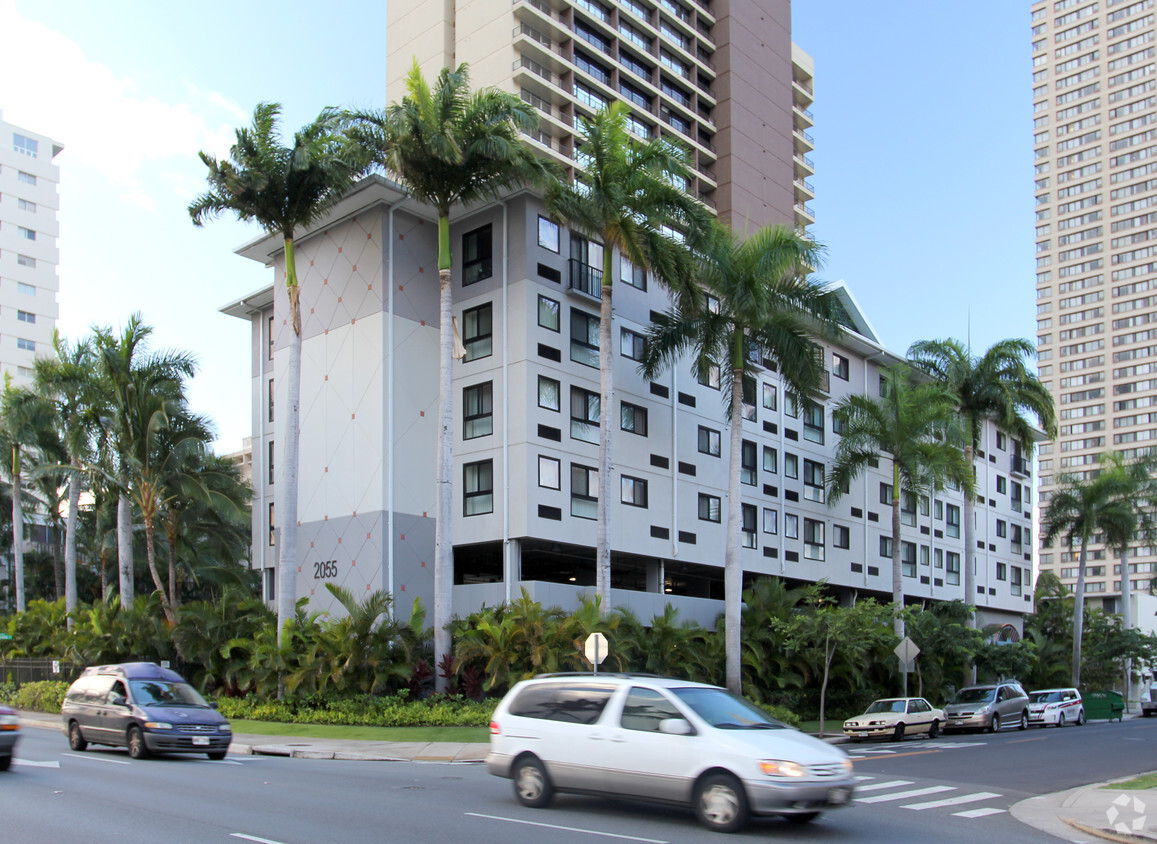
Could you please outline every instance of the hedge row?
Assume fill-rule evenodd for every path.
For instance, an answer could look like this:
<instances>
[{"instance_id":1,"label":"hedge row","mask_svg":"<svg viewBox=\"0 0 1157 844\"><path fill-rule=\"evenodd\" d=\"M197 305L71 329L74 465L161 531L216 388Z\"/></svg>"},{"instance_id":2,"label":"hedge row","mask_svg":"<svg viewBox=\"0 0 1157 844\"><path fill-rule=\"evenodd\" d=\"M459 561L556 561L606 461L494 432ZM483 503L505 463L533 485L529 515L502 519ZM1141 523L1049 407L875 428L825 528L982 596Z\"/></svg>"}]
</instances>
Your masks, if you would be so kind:
<instances>
[{"instance_id":1,"label":"hedge row","mask_svg":"<svg viewBox=\"0 0 1157 844\"><path fill-rule=\"evenodd\" d=\"M460 697L432 697L414 701L406 700L406 692L401 692L394 696L378 696L362 695L340 698L317 696L279 700L266 700L251 696L240 698L223 697L218 701L221 713L228 718L303 724L327 724L373 726L487 726L498 699L486 699L480 702Z\"/></svg>"},{"instance_id":2,"label":"hedge row","mask_svg":"<svg viewBox=\"0 0 1157 844\"><path fill-rule=\"evenodd\" d=\"M38 681L23 684L18 690L12 683L0 683L0 702L19 709L60 714L65 694L70 684L63 681Z\"/></svg>"}]
</instances>

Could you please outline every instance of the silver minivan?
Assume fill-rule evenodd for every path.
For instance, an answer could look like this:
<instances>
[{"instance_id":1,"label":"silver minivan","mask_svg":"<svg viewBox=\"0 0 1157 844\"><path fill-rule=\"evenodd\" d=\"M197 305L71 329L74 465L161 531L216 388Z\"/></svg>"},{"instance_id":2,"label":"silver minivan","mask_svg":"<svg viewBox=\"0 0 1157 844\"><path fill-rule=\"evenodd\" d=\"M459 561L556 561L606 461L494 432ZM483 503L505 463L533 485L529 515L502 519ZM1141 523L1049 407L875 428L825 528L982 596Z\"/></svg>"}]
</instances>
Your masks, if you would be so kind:
<instances>
[{"instance_id":1,"label":"silver minivan","mask_svg":"<svg viewBox=\"0 0 1157 844\"><path fill-rule=\"evenodd\" d=\"M854 791L852 764L845 751L777 721L749 702L719 687L668 678L634 675L546 675L516 684L498 705L490 725L491 743L486 762L490 773L513 780L515 797L526 807L546 807L556 792L575 792L662 801L690 806L704 825L718 832L739 830L751 815L780 815L799 824L812 820L826 810L849 805Z\"/></svg>"},{"instance_id":2,"label":"silver minivan","mask_svg":"<svg viewBox=\"0 0 1157 844\"><path fill-rule=\"evenodd\" d=\"M945 705L945 730L970 729L984 729L990 732L997 732L1006 727L1015 725L1019 730L1026 730L1029 724L1029 697L1021 684L1013 679L995 683L971 686L960 689L951 702Z\"/></svg>"}]
</instances>

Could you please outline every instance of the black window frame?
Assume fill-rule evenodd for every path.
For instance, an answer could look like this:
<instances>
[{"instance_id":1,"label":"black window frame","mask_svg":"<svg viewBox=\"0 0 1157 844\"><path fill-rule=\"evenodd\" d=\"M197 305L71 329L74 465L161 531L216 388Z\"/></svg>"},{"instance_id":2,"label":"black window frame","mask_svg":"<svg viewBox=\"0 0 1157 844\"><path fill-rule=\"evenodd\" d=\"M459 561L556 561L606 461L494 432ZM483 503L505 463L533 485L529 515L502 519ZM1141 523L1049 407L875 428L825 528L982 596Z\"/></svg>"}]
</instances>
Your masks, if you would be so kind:
<instances>
[{"instance_id":1,"label":"black window frame","mask_svg":"<svg viewBox=\"0 0 1157 844\"><path fill-rule=\"evenodd\" d=\"M585 366L598 369L600 356L599 337L599 317L577 308L572 307L570 311L571 317L570 324L571 328L570 337L570 360ZM593 354L593 363L581 356L576 356L576 347ZM585 339L577 339L576 330L581 326L585 331ZM591 330L593 326L594 343L591 342Z\"/></svg>"},{"instance_id":2,"label":"black window frame","mask_svg":"<svg viewBox=\"0 0 1157 844\"><path fill-rule=\"evenodd\" d=\"M699 492L698 497L697 511L699 520L714 523L721 523L721 497ZM714 504L714 518L712 518L712 504Z\"/></svg>"},{"instance_id":3,"label":"black window frame","mask_svg":"<svg viewBox=\"0 0 1157 844\"><path fill-rule=\"evenodd\" d=\"M463 517L490 514L494 513L494 484L493 459L488 459L463 464ZM472 510L470 505L473 500L480 500L489 498L489 510ZM489 476L489 489L481 485L486 479L483 466ZM472 474L477 487L472 489Z\"/></svg>"},{"instance_id":4,"label":"black window frame","mask_svg":"<svg viewBox=\"0 0 1157 844\"><path fill-rule=\"evenodd\" d=\"M620 429L644 437L648 437L648 413L647 408L624 401L620 401ZM628 414L631 418L631 426L626 425Z\"/></svg>"},{"instance_id":5,"label":"black window frame","mask_svg":"<svg viewBox=\"0 0 1157 844\"><path fill-rule=\"evenodd\" d=\"M624 474L620 476L620 495L621 503L630 506L646 509L648 506L648 483L646 479L641 478ZM639 499L639 492L641 489L641 504L638 500L628 501L626 497L626 486L629 482L635 494L634 498Z\"/></svg>"},{"instance_id":6,"label":"black window frame","mask_svg":"<svg viewBox=\"0 0 1157 844\"><path fill-rule=\"evenodd\" d=\"M463 387L462 398L463 440L467 440L493 435L493 381L487 381ZM482 433L471 432L472 425L480 424L484 420L490 420L489 429Z\"/></svg>"},{"instance_id":7,"label":"black window frame","mask_svg":"<svg viewBox=\"0 0 1157 844\"><path fill-rule=\"evenodd\" d=\"M601 395L597 392L573 385L572 384L570 394L571 438L597 445L599 441L599 437L601 417ZM586 439L585 437L576 435L577 425L593 427L593 439ZM581 399L582 415L576 416L576 409L580 404ZM592 417L591 410L593 406L596 412ZM594 405L590 404L593 398Z\"/></svg>"},{"instance_id":8,"label":"black window frame","mask_svg":"<svg viewBox=\"0 0 1157 844\"><path fill-rule=\"evenodd\" d=\"M642 334L624 326L620 328L620 352L621 356L634 361L639 362L643 361L646 351L646 337ZM625 348L629 340L630 344L630 354Z\"/></svg>"},{"instance_id":9,"label":"black window frame","mask_svg":"<svg viewBox=\"0 0 1157 844\"><path fill-rule=\"evenodd\" d=\"M539 294L538 299L537 325L557 334L561 332L561 302L545 295ZM550 303L554 306L553 317L553 326L543 321L543 307L544 303ZM551 313L548 308L547 313Z\"/></svg>"},{"instance_id":10,"label":"black window frame","mask_svg":"<svg viewBox=\"0 0 1157 844\"><path fill-rule=\"evenodd\" d=\"M463 322L462 339L466 354L462 359L463 363L488 357L493 354L493 305L489 302L463 311ZM475 351L479 349L485 349L485 351Z\"/></svg>"},{"instance_id":11,"label":"black window frame","mask_svg":"<svg viewBox=\"0 0 1157 844\"><path fill-rule=\"evenodd\" d=\"M716 430L700 425L698 428L697 441L698 452L710 456L717 457L721 457L721 431ZM712 435L714 435L714 449L712 450Z\"/></svg>"},{"instance_id":12,"label":"black window frame","mask_svg":"<svg viewBox=\"0 0 1157 844\"><path fill-rule=\"evenodd\" d=\"M462 235L462 253L461 262L462 286L465 287L493 277L493 224L488 223Z\"/></svg>"}]
</instances>

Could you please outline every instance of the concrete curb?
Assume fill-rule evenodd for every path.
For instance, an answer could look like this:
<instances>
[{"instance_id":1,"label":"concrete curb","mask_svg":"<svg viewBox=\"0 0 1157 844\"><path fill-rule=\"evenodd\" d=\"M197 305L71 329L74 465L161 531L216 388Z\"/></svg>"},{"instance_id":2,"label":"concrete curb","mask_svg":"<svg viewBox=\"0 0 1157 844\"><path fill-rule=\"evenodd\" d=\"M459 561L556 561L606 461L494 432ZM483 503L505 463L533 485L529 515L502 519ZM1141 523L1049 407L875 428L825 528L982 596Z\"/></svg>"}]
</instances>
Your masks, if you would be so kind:
<instances>
[{"instance_id":1,"label":"concrete curb","mask_svg":"<svg viewBox=\"0 0 1157 844\"><path fill-rule=\"evenodd\" d=\"M1070 818L1060 818L1066 823L1081 832L1120 844L1152 844L1157 838L1143 834L1125 834L1112 830L1091 826Z\"/></svg>"}]
</instances>

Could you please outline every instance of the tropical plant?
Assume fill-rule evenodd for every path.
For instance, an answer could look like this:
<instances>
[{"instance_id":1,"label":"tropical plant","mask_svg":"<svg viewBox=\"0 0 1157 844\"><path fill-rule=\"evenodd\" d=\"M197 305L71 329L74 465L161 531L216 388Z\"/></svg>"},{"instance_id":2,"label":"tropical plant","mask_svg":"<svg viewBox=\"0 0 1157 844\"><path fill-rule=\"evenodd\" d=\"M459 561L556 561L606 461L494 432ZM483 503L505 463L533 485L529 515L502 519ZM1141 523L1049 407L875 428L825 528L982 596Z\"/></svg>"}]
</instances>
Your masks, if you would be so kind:
<instances>
[{"instance_id":1,"label":"tropical plant","mask_svg":"<svg viewBox=\"0 0 1157 844\"><path fill-rule=\"evenodd\" d=\"M655 318L648 336L640 369L649 380L691 350L696 378L705 382L717 368L730 424L728 512L725 545L725 635L727 687L736 694L742 691L740 637L743 572L740 554L742 523L741 488L743 413L745 395L754 396L756 363L775 362L788 393L809 402L821 384L824 371L822 354L816 355L815 337L833 338L839 333L834 296L807 275L819 264L823 248L784 226L770 226L741 241L724 227L715 227L696 251L696 275L704 292L684 308L675 308Z\"/></svg>"},{"instance_id":2,"label":"tropical plant","mask_svg":"<svg viewBox=\"0 0 1157 844\"><path fill-rule=\"evenodd\" d=\"M850 482L884 456L891 462L891 524L892 592L896 611L895 633L904 636L904 587L901 557L901 502L903 496L917 497L939 491L950 483L962 487L966 496L972 493L971 470L957 444L954 398L942 384L912 381L910 370L901 363L881 371L881 396L877 398L855 394L843 398L832 414L842 428L842 435L836 450L836 460L827 480L830 503L836 503L850 488Z\"/></svg>"},{"instance_id":3,"label":"tropical plant","mask_svg":"<svg viewBox=\"0 0 1157 844\"><path fill-rule=\"evenodd\" d=\"M576 270L582 274L579 286L592 296L597 283L600 305L598 366L600 375L598 480L596 543L596 592L605 611L611 607L610 586L611 558L610 519L613 418L613 353L612 330L614 266L614 251L641 272L650 271L658 281L678 293L690 289L689 254L675 232L680 228L693 242L707 226L708 216L703 206L678 187L688 183L690 172L686 152L662 137L642 144L628 132L629 110L625 104L616 102L589 119L579 118L581 140L575 152L576 166L574 183L555 183L545 193L548 212L572 229L572 255L580 242L575 235L591 238L586 258ZM588 266L588 259L596 262L601 248L601 267Z\"/></svg>"},{"instance_id":4,"label":"tropical plant","mask_svg":"<svg viewBox=\"0 0 1157 844\"><path fill-rule=\"evenodd\" d=\"M543 185L550 180L550 168L524 143L520 132L537 130L538 118L535 109L514 95L491 88L471 92L467 65L441 69L433 88L425 81L416 58L405 82L406 95L383 112L359 112L352 115L349 136L366 159L383 167L418 200L433 207L438 217L439 324L439 427L436 481L434 591L433 616L436 660L451 652L450 623L453 570L452 511L453 498L453 377L454 335L449 214L456 205L467 206L500 197L504 192L530 184ZM445 678L437 677L439 692L445 689Z\"/></svg>"},{"instance_id":5,"label":"tropical plant","mask_svg":"<svg viewBox=\"0 0 1157 844\"><path fill-rule=\"evenodd\" d=\"M905 610L905 628L907 635L920 647L920 653L915 662L917 686L915 693L919 696L938 701L947 699L963 678L959 674L960 667L968 665L984 643L982 634L968 623L973 608L960 601L934 601L921 608L909 607Z\"/></svg>"},{"instance_id":6,"label":"tropical plant","mask_svg":"<svg viewBox=\"0 0 1157 844\"><path fill-rule=\"evenodd\" d=\"M284 241L285 279L290 325L286 374L287 397L284 428L281 490L278 503L280 520L277 583L278 631L295 616L297 545L302 327L299 286L295 260L295 235L319 219L346 194L360 168L340 129L340 114L329 108L295 134L292 145L282 145L278 124L279 104L261 103L255 109L251 127L237 129L229 157L220 161L203 151L199 156L208 169L209 189L190 204L188 210L195 226L226 213L260 224L267 232L279 234ZM289 634L278 632L285 643Z\"/></svg>"}]
</instances>

